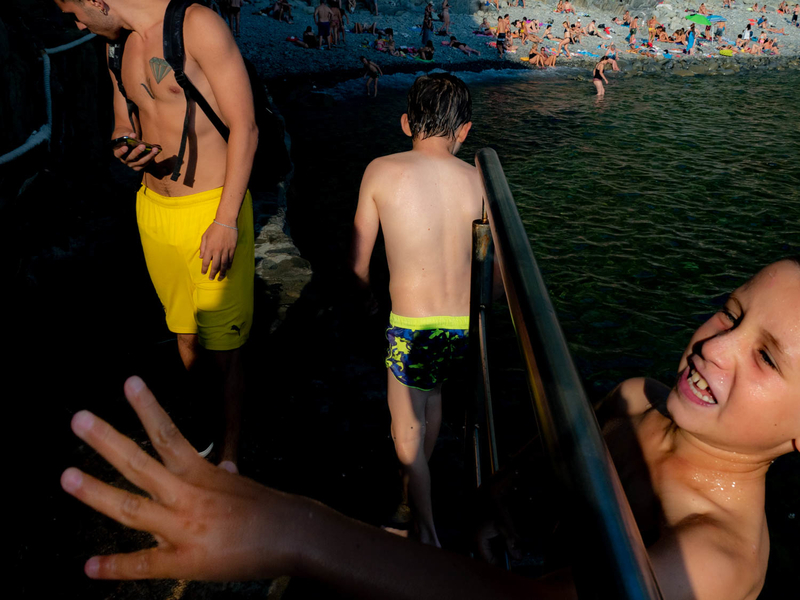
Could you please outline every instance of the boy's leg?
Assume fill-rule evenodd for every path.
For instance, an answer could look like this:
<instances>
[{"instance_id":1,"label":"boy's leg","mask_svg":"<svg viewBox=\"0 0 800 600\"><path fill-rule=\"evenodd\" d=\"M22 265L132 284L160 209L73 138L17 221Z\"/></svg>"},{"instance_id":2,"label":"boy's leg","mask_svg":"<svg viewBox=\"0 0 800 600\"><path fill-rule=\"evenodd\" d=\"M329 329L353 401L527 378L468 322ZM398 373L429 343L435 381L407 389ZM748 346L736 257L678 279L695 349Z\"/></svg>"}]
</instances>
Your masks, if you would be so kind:
<instances>
[{"instance_id":1,"label":"boy's leg","mask_svg":"<svg viewBox=\"0 0 800 600\"><path fill-rule=\"evenodd\" d=\"M426 422L428 409L427 404L431 395L437 395L436 391L422 391L402 385L393 375L391 371L387 371L388 379L388 403L392 419L391 430L398 458L403 467L405 484L407 482L409 499L419 529L420 541L440 547L433 522L430 473L428 466L428 451L432 452L435 439L433 431L429 435ZM441 421L441 400L439 394L438 407L431 405L431 428L438 435L438 428Z\"/></svg>"},{"instance_id":2,"label":"boy's leg","mask_svg":"<svg viewBox=\"0 0 800 600\"><path fill-rule=\"evenodd\" d=\"M218 366L222 376L222 389L224 405L225 429L220 459L220 463L230 462L224 466L230 471L232 466L237 473L239 439L241 424L241 410L245 389L243 365L240 347L234 350L213 352L216 365Z\"/></svg>"}]
</instances>

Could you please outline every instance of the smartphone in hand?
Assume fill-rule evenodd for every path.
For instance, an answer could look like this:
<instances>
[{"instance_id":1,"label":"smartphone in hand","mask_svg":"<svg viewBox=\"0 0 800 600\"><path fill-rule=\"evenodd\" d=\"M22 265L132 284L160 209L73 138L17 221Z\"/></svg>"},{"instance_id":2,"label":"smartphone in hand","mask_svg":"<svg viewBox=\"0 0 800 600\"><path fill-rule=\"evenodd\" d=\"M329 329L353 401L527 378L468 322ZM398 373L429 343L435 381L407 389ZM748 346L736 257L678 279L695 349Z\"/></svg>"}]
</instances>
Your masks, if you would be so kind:
<instances>
[{"instance_id":1,"label":"smartphone in hand","mask_svg":"<svg viewBox=\"0 0 800 600\"><path fill-rule=\"evenodd\" d=\"M145 145L145 152L148 153L155 149L161 150L160 146L156 144L151 144L129 136L121 136L111 141L111 145L112 149L116 149L124 145L128 147L129 151L141 145Z\"/></svg>"}]
</instances>

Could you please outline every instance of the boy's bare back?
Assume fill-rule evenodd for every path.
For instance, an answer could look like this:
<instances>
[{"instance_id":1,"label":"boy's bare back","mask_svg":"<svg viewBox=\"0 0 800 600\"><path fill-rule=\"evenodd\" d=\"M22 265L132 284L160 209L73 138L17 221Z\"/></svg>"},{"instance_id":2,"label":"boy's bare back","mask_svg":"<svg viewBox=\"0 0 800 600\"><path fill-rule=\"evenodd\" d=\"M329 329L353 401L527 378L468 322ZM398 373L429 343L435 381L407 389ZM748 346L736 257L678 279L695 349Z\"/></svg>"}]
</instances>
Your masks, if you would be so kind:
<instances>
[{"instance_id":1,"label":"boy's bare back","mask_svg":"<svg viewBox=\"0 0 800 600\"><path fill-rule=\"evenodd\" d=\"M469 315L469 291L471 248L471 222L481 217L481 186L477 170L453 155L416 150L377 159L365 171L359 200L373 204L383 230L390 275L390 291L394 313L412 317L439 315Z\"/></svg>"},{"instance_id":2,"label":"boy's bare back","mask_svg":"<svg viewBox=\"0 0 800 600\"><path fill-rule=\"evenodd\" d=\"M469 312L472 222L482 216L482 186L476 169L455 156L471 129L471 103L466 85L446 73L419 77L409 93L408 112L401 117L401 128L412 140L412 150L376 159L367 167L362 181L354 224L352 268L363 285L369 285L369 262L379 229L383 228L389 272L393 314L413 318L437 316L468 316Z\"/></svg>"}]
</instances>

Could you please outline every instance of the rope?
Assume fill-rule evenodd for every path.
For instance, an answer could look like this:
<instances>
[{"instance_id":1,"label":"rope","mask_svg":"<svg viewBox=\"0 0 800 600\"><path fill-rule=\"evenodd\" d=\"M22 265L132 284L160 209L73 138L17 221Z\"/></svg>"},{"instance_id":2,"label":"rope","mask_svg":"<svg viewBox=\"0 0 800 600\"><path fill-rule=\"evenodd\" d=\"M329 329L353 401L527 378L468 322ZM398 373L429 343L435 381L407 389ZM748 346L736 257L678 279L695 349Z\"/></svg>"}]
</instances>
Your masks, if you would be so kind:
<instances>
[{"instance_id":1,"label":"rope","mask_svg":"<svg viewBox=\"0 0 800 600\"><path fill-rule=\"evenodd\" d=\"M95 34L88 34L74 41L57 47L44 50L42 56L43 66L44 89L46 100L47 122L38 130L34 130L25 143L13 150L0 156L0 165L8 163L29 151L43 142L48 141L48 150L49 152L53 118L52 111L52 103L50 77L51 77L51 65L49 56L75 47L95 37Z\"/></svg>"}]
</instances>

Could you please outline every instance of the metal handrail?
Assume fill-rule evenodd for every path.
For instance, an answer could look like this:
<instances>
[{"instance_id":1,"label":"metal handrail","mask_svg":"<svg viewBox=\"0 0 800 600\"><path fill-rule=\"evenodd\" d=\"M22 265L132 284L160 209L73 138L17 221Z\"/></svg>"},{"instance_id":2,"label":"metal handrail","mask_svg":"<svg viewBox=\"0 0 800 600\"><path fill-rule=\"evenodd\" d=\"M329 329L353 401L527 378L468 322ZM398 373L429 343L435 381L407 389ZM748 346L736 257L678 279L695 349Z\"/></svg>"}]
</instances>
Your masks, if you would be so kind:
<instances>
[{"instance_id":1,"label":"metal handrail","mask_svg":"<svg viewBox=\"0 0 800 600\"><path fill-rule=\"evenodd\" d=\"M580 512L588 520L582 527L586 535L583 546L592 538L595 552L573 566L580 596L627 599L658 599L662 597L643 542L596 418L584 391L536 261L497 154L492 148L477 151L475 159L485 190L485 206L514 327L525 367L540 430L557 473L567 488L575 492L580 504Z\"/></svg>"}]
</instances>

